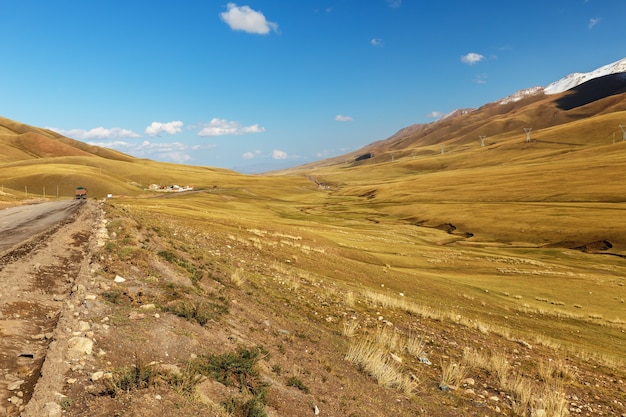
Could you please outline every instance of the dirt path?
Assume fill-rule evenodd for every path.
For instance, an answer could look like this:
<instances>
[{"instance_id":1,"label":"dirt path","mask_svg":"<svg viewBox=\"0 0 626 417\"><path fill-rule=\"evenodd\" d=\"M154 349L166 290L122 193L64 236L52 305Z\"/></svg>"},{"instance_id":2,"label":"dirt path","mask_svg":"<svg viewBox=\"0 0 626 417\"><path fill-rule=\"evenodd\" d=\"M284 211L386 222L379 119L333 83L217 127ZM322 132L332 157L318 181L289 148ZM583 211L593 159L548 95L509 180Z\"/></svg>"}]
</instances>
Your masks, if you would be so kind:
<instances>
[{"instance_id":1,"label":"dirt path","mask_svg":"<svg viewBox=\"0 0 626 417\"><path fill-rule=\"evenodd\" d=\"M47 373L63 375L63 366L70 366L62 360L53 365L49 357L50 347L63 336L57 327L66 315L72 316L72 295L80 289L81 274L87 274L90 246L99 207L98 203L94 200L86 202L64 201L12 208L0 213L0 258L0 416L13 416L22 415L35 390L35 385L41 382L42 367L44 363L53 369Z\"/></svg>"}]
</instances>

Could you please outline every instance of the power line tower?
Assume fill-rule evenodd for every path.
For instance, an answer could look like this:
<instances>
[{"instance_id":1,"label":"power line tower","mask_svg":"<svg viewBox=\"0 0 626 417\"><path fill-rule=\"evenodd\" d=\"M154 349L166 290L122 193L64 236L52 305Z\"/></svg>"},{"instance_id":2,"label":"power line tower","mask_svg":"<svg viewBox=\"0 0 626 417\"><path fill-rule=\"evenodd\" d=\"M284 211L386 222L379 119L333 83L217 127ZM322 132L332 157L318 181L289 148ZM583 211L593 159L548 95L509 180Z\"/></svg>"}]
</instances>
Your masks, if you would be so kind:
<instances>
[{"instance_id":1,"label":"power line tower","mask_svg":"<svg viewBox=\"0 0 626 417\"><path fill-rule=\"evenodd\" d=\"M481 148L485 146L485 143L486 135L480 135L479 137L481 144Z\"/></svg>"},{"instance_id":2,"label":"power line tower","mask_svg":"<svg viewBox=\"0 0 626 417\"><path fill-rule=\"evenodd\" d=\"M524 130L526 134L526 142L531 142L531 134L532 128L524 128Z\"/></svg>"},{"instance_id":3,"label":"power line tower","mask_svg":"<svg viewBox=\"0 0 626 417\"><path fill-rule=\"evenodd\" d=\"M621 128L623 135L623 141L626 141L626 125L624 125L620 124L619 127Z\"/></svg>"}]
</instances>

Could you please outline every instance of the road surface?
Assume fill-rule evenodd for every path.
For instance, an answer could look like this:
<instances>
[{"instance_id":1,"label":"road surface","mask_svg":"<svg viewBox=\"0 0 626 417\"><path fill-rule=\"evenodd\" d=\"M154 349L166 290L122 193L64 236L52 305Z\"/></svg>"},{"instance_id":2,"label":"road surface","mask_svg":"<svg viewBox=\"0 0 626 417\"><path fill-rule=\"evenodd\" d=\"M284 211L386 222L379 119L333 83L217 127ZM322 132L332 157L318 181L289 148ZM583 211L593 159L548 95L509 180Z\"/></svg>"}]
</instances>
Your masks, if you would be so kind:
<instances>
[{"instance_id":1,"label":"road surface","mask_svg":"<svg viewBox=\"0 0 626 417\"><path fill-rule=\"evenodd\" d=\"M38 204L18 206L5 209L0 212L0 253L26 240L60 222L76 211L81 205L83 201L69 200L61 200L63 201L47 202Z\"/></svg>"},{"instance_id":2,"label":"road surface","mask_svg":"<svg viewBox=\"0 0 626 417\"><path fill-rule=\"evenodd\" d=\"M77 279L86 268L90 254L89 240L93 234L98 204L95 200L85 201L65 200L10 208L0 211L0 416L16 416L23 415L24 408L31 398L38 380L51 343L58 338L57 325Z\"/></svg>"}]
</instances>

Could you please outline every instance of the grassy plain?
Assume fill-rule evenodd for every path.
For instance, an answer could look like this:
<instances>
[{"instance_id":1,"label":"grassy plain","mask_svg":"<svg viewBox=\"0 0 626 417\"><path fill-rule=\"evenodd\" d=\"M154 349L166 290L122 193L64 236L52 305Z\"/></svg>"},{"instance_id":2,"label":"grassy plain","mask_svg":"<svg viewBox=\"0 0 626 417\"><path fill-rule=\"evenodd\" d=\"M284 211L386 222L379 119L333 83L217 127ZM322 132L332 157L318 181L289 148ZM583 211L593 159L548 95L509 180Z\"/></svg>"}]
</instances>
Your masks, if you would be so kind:
<instances>
[{"instance_id":1,"label":"grassy plain","mask_svg":"<svg viewBox=\"0 0 626 417\"><path fill-rule=\"evenodd\" d=\"M389 404L398 401L394 415L455 415L458 409L470 414L475 390L491 398L505 392L505 398L482 409L486 413L524 416L544 410L552 416L566 415L573 397L588 405L600 397L601 408L615 399L622 405L626 399L621 386L606 382L623 380L625 336L626 264L619 251L624 249L619 238L613 248L595 253L545 243L570 243L567 232L583 243L596 238L592 230L605 220L602 216L587 216L603 206L620 232L624 230L619 202L520 201L500 193L501 201L482 202L473 191L448 193L451 202L436 201L437 187L445 188L453 175L418 173L420 183L431 183L427 201L418 201L423 192L413 188L410 177L405 182L376 175L388 171L380 167L344 168L308 174L232 178L232 183L194 192L142 198L114 198L106 203L112 219L120 215L136 221L146 243L136 245L155 253L162 244L209 272L208 276L226 285L225 295L237 309L226 322L245 320L234 328L248 347L263 343L272 355L266 366L281 373L284 385L306 387L306 398L339 415L388 415ZM265 316L280 322L281 330L269 339L255 331ZM147 271L146 276L159 276L163 273L138 260L151 258L144 250L125 259ZM267 406L281 413L282 395L275 384ZM562 225L573 229L557 230L553 217L568 217ZM588 381L594 381L596 392L585 391ZM337 388L350 390L350 398L338 394ZM357 374L368 376L370 382L358 382ZM487 388L481 391L473 386L475 380ZM474 219L475 210L489 214ZM511 194L532 192L512 188ZM323 368L312 366L309 355ZM282 341L284 334L298 335ZM588 229L572 230L585 223ZM556 230L541 237L543 230ZM455 180L467 178L464 171ZM503 168L508 175L516 170ZM500 217L499 228L492 225ZM453 231L449 225L462 225ZM615 412L621 405L610 405Z\"/></svg>"}]
</instances>

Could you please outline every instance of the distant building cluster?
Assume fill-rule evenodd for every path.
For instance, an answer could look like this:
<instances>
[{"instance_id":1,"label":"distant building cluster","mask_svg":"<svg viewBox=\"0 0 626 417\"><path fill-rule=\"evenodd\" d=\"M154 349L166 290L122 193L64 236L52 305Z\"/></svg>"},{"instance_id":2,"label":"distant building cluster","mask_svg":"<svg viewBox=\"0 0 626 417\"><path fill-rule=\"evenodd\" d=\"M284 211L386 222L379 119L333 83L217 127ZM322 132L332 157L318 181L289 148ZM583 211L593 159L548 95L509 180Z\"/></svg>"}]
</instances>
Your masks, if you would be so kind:
<instances>
[{"instance_id":1,"label":"distant building cluster","mask_svg":"<svg viewBox=\"0 0 626 417\"><path fill-rule=\"evenodd\" d=\"M193 186L187 185L183 186L175 185L167 185L151 184L149 188L150 190L160 192L178 192L189 191L193 190Z\"/></svg>"}]
</instances>

